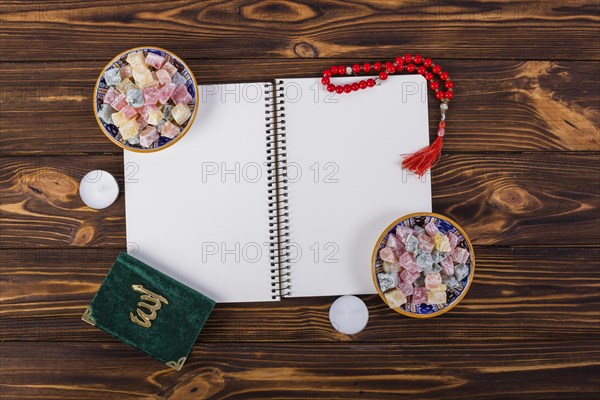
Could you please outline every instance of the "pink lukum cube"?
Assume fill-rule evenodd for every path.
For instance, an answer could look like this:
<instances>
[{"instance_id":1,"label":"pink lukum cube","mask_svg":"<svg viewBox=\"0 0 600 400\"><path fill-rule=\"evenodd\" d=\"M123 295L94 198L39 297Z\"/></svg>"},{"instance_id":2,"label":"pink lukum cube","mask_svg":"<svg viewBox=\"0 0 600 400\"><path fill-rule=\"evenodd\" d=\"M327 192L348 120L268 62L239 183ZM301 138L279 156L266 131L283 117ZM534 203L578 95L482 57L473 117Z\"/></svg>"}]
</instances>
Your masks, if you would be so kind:
<instances>
[{"instance_id":1,"label":"pink lukum cube","mask_svg":"<svg viewBox=\"0 0 600 400\"><path fill-rule=\"evenodd\" d=\"M136 109L132 107L129 105L127 105L120 110L124 117L128 119L130 119L136 115L137 113Z\"/></svg>"},{"instance_id":2,"label":"pink lukum cube","mask_svg":"<svg viewBox=\"0 0 600 400\"><path fill-rule=\"evenodd\" d=\"M161 70L163 69L156 71L156 75L161 85L164 85L168 83L171 83L171 77L166 70Z\"/></svg>"},{"instance_id":3,"label":"pink lukum cube","mask_svg":"<svg viewBox=\"0 0 600 400\"><path fill-rule=\"evenodd\" d=\"M155 68L156 69L160 69L163 65L165 61L164 57L148 51L145 61L146 64L151 66Z\"/></svg>"},{"instance_id":4,"label":"pink lukum cube","mask_svg":"<svg viewBox=\"0 0 600 400\"><path fill-rule=\"evenodd\" d=\"M121 94L121 96L112 104L111 105L115 110L120 111L125 107L128 106L127 100L125 95Z\"/></svg>"},{"instance_id":5,"label":"pink lukum cube","mask_svg":"<svg viewBox=\"0 0 600 400\"><path fill-rule=\"evenodd\" d=\"M425 275L425 285L428 290L434 290L438 288L442 282L441 275L438 273L431 273Z\"/></svg>"},{"instance_id":6,"label":"pink lukum cube","mask_svg":"<svg viewBox=\"0 0 600 400\"><path fill-rule=\"evenodd\" d=\"M464 248L456 247L451 254L453 261L458 264L461 264L466 262L469 256L469 252L465 249Z\"/></svg>"},{"instance_id":7,"label":"pink lukum cube","mask_svg":"<svg viewBox=\"0 0 600 400\"><path fill-rule=\"evenodd\" d=\"M450 232L447 234L447 238L448 236L451 251L453 251L456 247L458 244L459 240L457 236L452 232Z\"/></svg>"},{"instance_id":8,"label":"pink lukum cube","mask_svg":"<svg viewBox=\"0 0 600 400\"><path fill-rule=\"evenodd\" d=\"M405 268L410 270L414 272L417 272L416 268L417 268L415 260L413 254L412 254L408 252L403 252L399 258L398 262Z\"/></svg>"},{"instance_id":9,"label":"pink lukum cube","mask_svg":"<svg viewBox=\"0 0 600 400\"><path fill-rule=\"evenodd\" d=\"M396 249L400 249L400 246L402 246L402 244L398 238L392 233L391 232L388 236L386 243L386 247L394 248Z\"/></svg>"},{"instance_id":10,"label":"pink lukum cube","mask_svg":"<svg viewBox=\"0 0 600 400\"><path fill-rule=\"evenodd\" d=\"M174 91L173 92L171 96L172 99L175 104L183 103L184 104L188 104L192 101L192 97L189 93L186 86L184 85L178 85Z\"/></svg>"},{"instance_id":11,"label":"pink lukum cube","mask_svg":"<svg viewBox=\"0 0 600 400\"><path fill-rule=\"evenodd\" d=\"M150 105L154 105L159 101L161 94L161 89L160 89L156 87L150 87L142 90L144 98L144 105L146 106Z\"/></svg>"},{"instance_id":12,"label":"pink lukum cube","mask_svg":"<svg viewBox=\"0 0 600 400\"><path fill-rule=\"evenodd\" d=\"M439 231L437 227L434 222L430 221L424 227L426 232L429 236L433 238Z\"/></svg>"},{"instance_id":13,"label":"pink lukum cube","mask_svg":"<svg viewBox=\"0 0 600 400\"><path fill-rule=\"evenodd\" d=\"M168 83L170 84L167 84L161 88L161 93L159 97L159 101L161 104L165 104L168 102L176 87L176 85L172 83Z\"/></svg>"},{"instance_id":14,"label":"pink lukum cube","mask_svg":"<svg viewBox=\"0 0 600 400\"><path fill-rule=\"evenodd\" d=\"M398 259L396 254L393 249L389 247L385 247L379 251L379 255L382 260L385 261L392 263L397 263Z\"/></svg>"},{"instance_id":15,"label":"pink lukum cube","mask_svg":"<svg viewBox=\"0 0 600 400\"><path fill-rule=\"evenodd\" d=\"M104 104L108 104L112 106L116 99L123 95L118 91L112 87L110 87L104 96L103 101Z\"/></svg>"},{"instance_id":16,"label":"pink lukum cube","mask_svg":"<svg viewBox=\"0 0 600 400\"><path fill-rule=\"evenodd\" d=\"M405 243L406 239L409 234L413 234L414 236L414 231L412 228L402 225L401 225L396 228L396 236L400 239L402 243Z\"/></svg>"},{"instance_id":17,"label":"pink lukum cube","mask_svg":"<svg viewBox=\"0 0 600 400\"><path fill-rule=\"evenodd\" d=\"M140 130L144 129L148 124L147 116L141 115L140 116L137 120L138 124Z\"/></svg>"},{"instance_id":18,"label":"pink lukum cube","mask_svg":"<svg viewBox=\"0 0 600 400\"><path fill-rule=\"evenodd\" d=\"M420 274L419 272L415 272L405 269L400 273L400 277L403 282L406 282L411 284L413 283L419 278Z\"/></svg>"},{"instance_id":19,"label":"pink lukum cube","mask_svg":"<svg viewBox=\"0 0 600 400\"><path fill-rule=\"evenodd\" d=\"M147 118L150 111L157 109L158 108L154 105L150 105L142 107L139 110L140 115L146 118Z\"/></svg>"},{"instance_id":20,"label":"pink lukum cube","mask_svg":"<svg viewBox=\"0 0 600 400\"><path fill-rule=\"evenodd\" d=\"M434 240L428 235L424 233L420 233L417 238L418 238L419 244L419 249L420 249L426 252L430 252L433 250L434 246Z\"/></svg>"},{"instance_id":21,"label":"pink lukum cube","mask_svg":"<svg viewBox=\"0 0 600 400\"><path fill-rule=\"evenodd\" d=\"M415 287L413 293L411 302L415 305L426 303L427 303L428 297L428 291L426 287Z\"/></svg>"},{"instance_id":22,"label":"pink lukum cube","mask_svg":"<svg viewBox=\"0 0 600 400\"><path fill-rule=\"evenodd\" d=\"M407 297L413 294L414 290L413 286L411 283L405 282L401 282L397 285L397 289L401 291Z\"/></svg>"},{"instance_id":23,"label":"pink lukum cube","mask_svg":"<svg viewBox=\"0 0 600 400\"><path fill-rule=\"evenodd\" d=\"M164 136L171 139L178 135L180 132L180 128L169 121L167 121L162 127L162 136Z\"/></svg>"},{"instance_id":24,"label":"pink lukum cube","mask_svg":"<svg viewBox=\"0 0 600 400\"><path fill-rule=\"evenodd\" d=\"M148 125L140 134L140 145L144 148L150 148L155 141L159 139L159 135L155 127L149 126Z\"/></svg>"},{"instance_id":25,"label":"pink lukum cube","mask_svg":"<svg viewBox=\"0 0 600 400\"><path fill-rule=\"evenodd\" d=\"M130 65L125 65L120 68L120 75L122 80L125 79L129 78L133 76L132 70L132 66Z\"/></svg>"},{"instance_id":26,"label":"pink lukum cube","mask_svg":"<svg viewBox=\"0 0 600 400\"><path fill-rule=\"evenodd\" d=\"M440 265L442 269L443 274L450 276L454 276L454 267L453 260L451 256L446 256L440 263Z\"/></svg>"},{"instance_id":27,"label":"pink lukum cube","mask_svg":"<svg viewBox=\"0 0 600 400\"><path fill-rule=\"evenodd\" d=\"M162 66L162 70L164 70L170 75L168 76L172 76L178 71L177 69L172 63L168 62L167 62Z\"/></svg>"}]
</instances>

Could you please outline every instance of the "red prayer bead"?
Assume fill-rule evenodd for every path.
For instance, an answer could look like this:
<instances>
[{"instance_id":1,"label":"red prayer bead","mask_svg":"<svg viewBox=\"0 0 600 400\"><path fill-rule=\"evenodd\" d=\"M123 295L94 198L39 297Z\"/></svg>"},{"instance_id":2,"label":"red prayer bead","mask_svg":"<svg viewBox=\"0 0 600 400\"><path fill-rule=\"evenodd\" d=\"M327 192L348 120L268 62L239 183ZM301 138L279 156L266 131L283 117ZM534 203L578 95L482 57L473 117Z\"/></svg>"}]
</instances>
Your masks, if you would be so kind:
<instances>
[{"instance_id":1,"label":"red prayer bead","mask_svg":"<svg viewBox=\"0 0 600 400\"><path fill-rule=\"evenodd\" d=\"M402 71L404 67L403 64L398 64L396 67L396 71L400 72Z\"/></svg>"},{"instance_id":2,"label":"red prayer bead","mask_svg":"<svg viewBox=\"0 0 600 400\"><path fill-rule=\"evenodd\" d=\"M380 71L379 78L382 80L386 80L388 78L388 74L386 72L382 71L381 73Z\"/></svg>"},{"instance_id":3,"label":"red prayer bead","mask_svg":"<svg viewBox=\"0 0 600 400\"><path fill-rule=\"evenodd\" d=\"M330 68L332 75L334 75L338 73L338 69L337 66L333 66Z\"/></svg>"},{"instance_id":4,"label":"red prayer bead","mask_svg":"<svg viewBox=\"0 0 600 400\"><path fill-rule=\"evenodd\" d=\"M368 88L367 87L367 82L365 80L361 80L358 84L359 84L359 88L362 89Z\"/></svg>"},{"instance_id":5,"label":"red prayer bead","mask_svg":"<svg viewBox=\"0 0 600 400\"><path fill-rule=\"evenodd\" d=\"M439 83L436 81L431 81L429 85L430 89L433 90L438 90L439 86Z\"/></svg>"},{"instance_id":6,"label":"red prayer bead","mask_svg":"<svg viewBox=\"0 0 600 400\"><path fill-rule=\"evenodd\" d=\"M337 85L335 89L336 93L340 94L343 93L344 90L342 86L341 85Z\"/></svg>"},{"instance_id":7,"label":"red prayer bead","mask_svg":"<svg viewBox=\"0 0 600 400\"><path fill-rule=\"evenodd\" d=\"M442 100L444 97L444 92L442 91L437 91L435 95L438 100Z\"/></svg>"},{"instance_id":8,"label":"red prayer bead","mask_svg":"<svg viewBox=\"0 0 600 400\"><path fill-rule=\"evenodd\" d=\"M439 74L441 80L445 80L444 81L448 79L448 73L444 72L442 72L441 74L440 72L440 76Z\"/></svg>"},{"instance_id":9,"label":"red prayer bead","mask_svg":"<svg viewBox=\"0 0 600 400\"><path fill-rule=\"evenodd\" d=\"M376 83L374 79L370 78L367 81L367 85L368 87L372 87L375 86Z\"/></svg>"},{"instance_id":10,"label":"red prayer bead","mask_svg":"<svg viewBox=\"0 0 600 400\"><path fill-rule=\"evenodd\" d=\"M406 66L407 73L408 72L412 73L415 69L415 65L411 63Z\"/></svg>"},{"instance_id":11,"label":"red prayer bead","mask_svg":"<svg viewBox=\"0 0 600 400\"><path fill-rule=\"evenodd\" d=\"M428 68L432 65L432 60L429 58L425 58L423 61L423 65Z\"/></svg>"},{"instance_id":12,"label":"red prayer bead","mask_svg":"<svg viewBox=\"0 0 600 400\"><path fill-rule=\"evenodd\" d=\"M426 72L424 76L427 81L431 81L433 78L433 74L430 72Z\"/></svg>"},{"instance_id":13,"label":"red prayer bead","mask_svg":"<svg viewBox=\"0 0 600 400\"><path fill-rule=\"evenodd\" d=\"M350 93L352 90L352 86L351 88L350 84L345 84L343 87L344 92L346 93Z\"/></svg>"},{"instance_id":14,"label":"red prayer bead","mask_svg":"<svg viewBox=\"0 0 600 400\"><path fill-rule=\"evenodd\" d=\"M373 69L378 72L379 71L381 70L382 64L379 62L375 62L373 65Z\"/></svg>"},{"instance_id":15,"label":"red prayer bead","mask_svg":"<svg viewBox=\"0 0 600 400\"><path fill-rule=\"evenodd\" d=\"M403 58L404 60L404 62L408 63L412 62L412 57L409 53L405 54Z\"/></svg>"},{"instance_id":16,"label":"red prayer bead","mask_svg":"<svg viewBox=\"0 0 600 400\"><path fill-rule=\"evenodd\" d=\"M444 129L446 125L445 121L440 121L439 123L439 127L440 129Z\"/></svg>"},{"instance_id":17,"label":"red prayer bead","mask_svg":"<svg viewBox=\"0 0 600 400\"><path fill-rule=\"evenodd\" d=\"M363 71L367 73L371 70L371 65L368 63L364 63L363 66Z\"/></svg>"},{"instance_id":18,"label":"red prayer bead","mask_svg":"<svg viewBox=\"0 0 600 400\"><path fill-rule=\"evenodd\" d=\"M330 78L332 75L331 70L328 69L323 71L323 77L326 78Z\"/></svg>"},{"instance_id":19,"label":"red prayer bead","mask_svg":"<svg viewBox=\"0 0 600 400\"><path fill-rule=\"evenodd\" d=\"M390 62L386 62L385 67L386 71L389 73L393 73L395 70L395 66Z\"/></svg>"},{"instance_id":20,"label":"red prayer bead","mask_svg":"<svg viewBox=\"0 0 600 400\"><path fill-rule=\"evenodd\" d=\"M426 68L422 65L417 68L417 72L422 75L424 75L426 72Z\"/></svg>"},{"instance_id":21,"label":"red prayer bead","mask_svg":"<svg viewBox=\"0 0 600 400\"><path fill-rule=\"evenodd\" d=\"M328 92L334 92L335 90L335 85L331 84L328 84L327 87Z\"/></svg>"},{"instance_id":22,"label":"red prayer bead","mask_svg":"<svg viewBox=\"0 0 600 400\"><path fill-rule=\"evenodd\" d=\"M418 55L415 55L414 58L414 62L417 64L421 64L423 60L422 56Z\"/></svg>"},{"instance_id":23,"label":"red prayer bead","mask_svg":"<svg viewBox=\"0 0 600 400\"><path fill-rule=\"evenodd\" d=\"M432 72L435 74L438 74L442 72L442 70L441 66L437 65L436 65L432 68Z\"/></svg>"},{"instance_id":24,"label":"red prayer bead","mask_svg":"<svg viewBox=\"0 0 600 400\"><path fill-rule=\"evenodd\" d=\"M322 84L325 85L329 84L330 82L330 78L326 77L323 77L321 80Z\"/></svg>"},{"instance_id":25,"label":"red prayer bead","mask_svg":"<svg viewBox=\"0 0 600 400\"><path fill-rule=\"evenodd\" d=\"M355 83L352 84L351 87L353 91L357 91L359 88L359 84L355 82Z\"/></svg>"},{"instance_id":26,"label":"red prayer bead","mask_svg":"<svg viewBox=\"0 0 600 400\"><path fill-rule=\"evenodd\" d=\"M451 91L446 91L445 94L445 98L448 99L452 99L453 97L453 92Z\"/></svg>"},{"instance_id":27,"label":"red prayer bead","mask_svg":"<svg viewBox=\"0 0 600 400\"><path fill-rule=\"evenodd\" d=\"M445 87L449 89L454 87L453 81L447 80L445 83Z\"/></svg>"},{"instance_id":28,"label":"red prayer bead","mask_svg":"<svg viewBox=\"0 0 600 400\"><path fill-rule=\"evenodd\" d=\"M361 69L360 65L358 64L354 64L352 68L353 72L355 73L359 73Z\"/></svg>"},{"instance_id":29,"label":"red prayer bead","mask_svg":"<svg viewBox=\"0 0 600 400\"><path fill-rule=\"evenodd\" d=\"M338 65L338 73L341 75L345 75L346 73L346 67L344 65L340 65L339 67Z\"/></svg>"},{"instance_id":30,"label":"red prayer bead","mask_svg":"<svg viewBox=\"0 0 600 400\"><path fill-rule=\"evenodd\" d=\"M398 64L403 64L404 62L404 61L403 57L399 57L401 56L395 58L395 62Z\"/></svg>"}]
</instances>

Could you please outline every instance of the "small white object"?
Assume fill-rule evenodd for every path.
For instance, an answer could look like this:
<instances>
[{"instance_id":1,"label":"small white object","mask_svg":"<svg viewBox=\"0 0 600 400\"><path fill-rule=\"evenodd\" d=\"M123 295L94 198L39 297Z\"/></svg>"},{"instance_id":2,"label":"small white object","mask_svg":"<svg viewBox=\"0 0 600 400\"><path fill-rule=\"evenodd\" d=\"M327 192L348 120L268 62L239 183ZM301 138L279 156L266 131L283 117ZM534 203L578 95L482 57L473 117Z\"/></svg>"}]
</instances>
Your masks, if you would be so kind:
<instances>
[{"instance_id":1,"label":"small white object","mask_svg":"<svg viewBox=\"0 0 600 400\"><path fill-rule=\"evenodd\" d=\"M95 209L103 209L111 205L117 199L119 192L117 181L111 174L106 171L100 170L93 170L86 174L82 179L80 183L79 193L81 198L86 205Z\"/></svg>"},{"instance_id":2,"label":"small white object","mask_svg":"<svg viewBox=\"0 0 600 400\"><path fill-rule=\"evenodd\" d=\"M368 309L365 303L358 297L349 295L345 295L335 300L330 309L329 316L332 326L339 332L350 335L355 334L363 330L366 326L368 321L369 315Z\"/></svg>"}]
</instances>

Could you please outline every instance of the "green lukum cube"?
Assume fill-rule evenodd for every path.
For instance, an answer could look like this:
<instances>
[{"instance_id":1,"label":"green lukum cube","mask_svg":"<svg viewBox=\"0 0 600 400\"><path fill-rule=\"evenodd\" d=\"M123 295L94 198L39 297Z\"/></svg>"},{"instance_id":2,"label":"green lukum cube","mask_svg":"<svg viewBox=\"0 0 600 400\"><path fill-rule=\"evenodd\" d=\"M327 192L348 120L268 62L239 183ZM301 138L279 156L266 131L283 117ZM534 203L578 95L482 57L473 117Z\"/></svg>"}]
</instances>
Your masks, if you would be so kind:
<instances>
[{"instance_id":1,"label":"green lukum cube","mask_svg":"<svg viewBox=\"0 0 600 400\"><path fill-rule=\"evenodd\" d=\"M176 370L180 370L184 363L204 324L215 304L213 300L158 271L123 251L116 260L94 298L82 317L84 321L105 331L127 344L144 352Z\"/></svg>"}]
</instances>

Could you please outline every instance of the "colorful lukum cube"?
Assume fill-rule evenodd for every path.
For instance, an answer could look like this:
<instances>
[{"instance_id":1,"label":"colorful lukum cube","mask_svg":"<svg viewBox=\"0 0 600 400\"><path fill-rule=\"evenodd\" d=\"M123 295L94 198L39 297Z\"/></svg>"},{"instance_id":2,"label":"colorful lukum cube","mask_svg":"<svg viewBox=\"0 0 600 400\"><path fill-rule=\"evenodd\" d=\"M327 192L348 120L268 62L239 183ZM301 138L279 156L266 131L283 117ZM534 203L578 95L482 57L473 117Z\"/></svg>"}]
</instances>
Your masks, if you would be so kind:
<instances>
[{"instance_id":1,"label":"colorful lukum cube","mask_svg":"<svg viewBox=\"0 0 600 400\"><path fill-rule=\"evenodd\" d=\"M115 125L120 128L123 125L128 121L130 120L130 118L126 118L120 110L119 112L113 113L111 116L112 120L114 124Z\"/></svg>"},{"instance_id":2,"label":"colorful lukum cube","mask_svg":"<svg viewBox=\"0 0 600 400\"><path fill-rule=\"evenodd\" d=\"M105 72L103 76L107 85L113 87L111 86L115 86L121 82L121 77L119 68L113 68L106 71Z\"/></svg>"},{"instance_id":3,"label":"colorful lukum cube","mask_svg":"<svg viewBox=\"0 0 600 400\"><path fill-rule=\"evenodd\" d=\"M161 136L172 139L180 135L184 126L189 122L192 112L191 105L194 99L186 87L187 81L174 64L175 60L167 60L168 57L149 51L135 51L127 55L118 68L111 67L102 74L108 88L96 114L103 123L115 125L120 133L117 138L132 145L138 145L143 148L152 148ZM398 272L401 267L394 264L393 271Z\"/></svg>"},{"instance_id":4,"label":"colorful lukum cube","mask_svg":"<svg viewBox=\"0 0 600 400\"><path fill-rule=\"evenodd\" d=\"M156 126L161 121L163 117L163 113L158 109L154 109L149 112L147 118L149 126L150 125Z\"/></svg>"},{"instance_id":5,"label":"colorful lukum cube","mask_svg":"<svg viewBox=\"0 0 600 400\"><path fill-rule=\"evenodd\" d=\"M385 293L386 302L390 308L398 308L407 302L407 298L406 297L402 291L397 289L392 290Z\"/></svg>"},{"instance_id":6,"label":"colorful lukum cube","mask_svg":"<svg viewBox=\"0 0 600 400\"><path fill-rule=\"evenodd\" d=\"M120 132L123 139L127 140L134 137L138 135L139 131L139 127L137 122L135 119L131 119L129 120L119 127L119 132Z\"/></svg>"},{"instance_id":7,"label":"colorful lukum cube","mask_svg":"<svg viewBox=\"0 0 600 400\"><path fill-rule=\"evenodd\" d=\"M162 128L161 133L162 131L162 136L172 139L181 133L181 132L180 128L169 121L166 121Z\"/></svg>"},{"instance_id":8,"label":"colorful lukum cube","mask_svg":"<svg viewBox=\"0 0 600 400\"><path fill-rule=\"evenodd\" d=\"M176 87L171 95L171 98L175 104L181 103L185 104L189 104L192 100L192 97L188 91L186 86L183 84L181 84Z\"/></svg>"},{"instance_id":9,"label":"colorful lukum cube","mask_svg":"<svg viewBox=\"0 0 600 400\"><path fill-rule=\"evenodd\" d=\"M179 103L172 109L171 114L173 118L173 119L178 125L182 125L189 119L191 115L191 112L188 105L181 103Z\"/></svg>"},{"instance_id":10,"label":"colorful lukum cube","mask_svg":"<svg viewBox=\"0 0 600 400\"><path fill-rule=\"evenodd\" d=\"M166 83L171 83L171 77L167 71L162 69L157 71L156 72L157 78L160 84L163 85L168 84Z\"/></svg>"},{"instance_id":11,"label":"colorful lukum cube","mask_svg":"<svg viewBox=\"0 0 600 400\"><path fill-rule=\"evenodd\" d=\"M451 232L447 234L442 233L432 219L425 224L412 226L398 225L393 232L389 233L378 252L378 258L384 272L377 274L377 280L387 302L392 307L405 304L397 292L401 292L410 306L417 306L421 304L437 305L441 306L447 304L448 298L448 293L454 293L462 288L462 281L469 276L470 270L466 263L470 255L465 248L459 247L459 238L455 233ZM395 278L396 286L392 287Z\"/></svg>"},{"instance_id":12,"label":"colorful lukum cube","mask_svg":"<svg viewBox=\"0 0 600 400\"><path fill-rule=\"evenodd\" d=\"M147 126L140 134L140 145L144 148L151 148L154 143L155 142L159 139L159 135L155 127L151 126Z\"/></svg>"}]
</instances>

